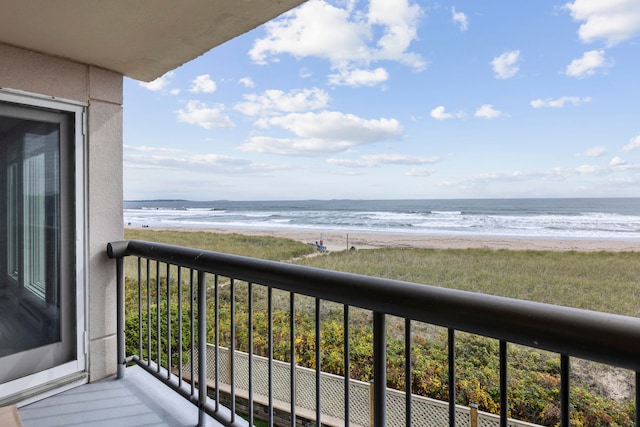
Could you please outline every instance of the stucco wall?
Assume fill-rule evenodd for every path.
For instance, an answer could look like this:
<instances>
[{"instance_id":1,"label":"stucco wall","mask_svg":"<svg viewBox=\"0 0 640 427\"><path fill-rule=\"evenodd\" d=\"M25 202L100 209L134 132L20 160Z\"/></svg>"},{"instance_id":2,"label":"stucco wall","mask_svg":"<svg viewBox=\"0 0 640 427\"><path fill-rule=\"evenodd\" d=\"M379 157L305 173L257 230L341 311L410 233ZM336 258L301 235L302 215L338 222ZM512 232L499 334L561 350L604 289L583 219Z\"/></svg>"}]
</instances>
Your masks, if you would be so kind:
<instances>
[{"instance_id":1,"label":"stucco wall","mask_svg":"<svg viewBox=\"0 0 640 427\"><path fill-rule=\"evenodd\" d=\"M0 88L16 89L32 93L87 103L87 143L86 186L88 197L86 209L88 221L86 225L87 235L87 273L88 317L87 321L89 342L88 363L91 382L115 373L116 322L115 267L112 261L108 260L105 251L108 241L121 240L123 236L122 207L122 75L106 70L0 44Z\"/></svg>"}]
</instances>

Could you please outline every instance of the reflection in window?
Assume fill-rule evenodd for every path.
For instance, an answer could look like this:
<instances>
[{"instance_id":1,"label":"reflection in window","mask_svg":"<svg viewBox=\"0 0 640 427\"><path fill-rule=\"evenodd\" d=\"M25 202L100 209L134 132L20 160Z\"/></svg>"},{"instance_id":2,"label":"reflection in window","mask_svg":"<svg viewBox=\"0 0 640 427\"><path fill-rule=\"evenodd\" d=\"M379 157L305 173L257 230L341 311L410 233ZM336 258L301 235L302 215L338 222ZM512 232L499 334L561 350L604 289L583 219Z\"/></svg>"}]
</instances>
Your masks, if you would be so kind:
<instances>
[{"instance_id":1,"label":"reflection in window","mask_svg":"<svg viewBox=\"0 0 640 427\"><path fill-rule=\"evenodd\" d=\"M0 135L0 142L5 155L2 166L6 170L3 174L6 181L4 198L7 202L4 214L6 227L1 236L5 262L0 271L4 272L0 286L0 330L5 331L0 336L0 356L57 342L61 340L59 295L60 279L59 273L60 253L60 167L59 161L60 139L59 123L52 123L0 117L0 128L6 131Z\"/></svg>"}]
</instances>

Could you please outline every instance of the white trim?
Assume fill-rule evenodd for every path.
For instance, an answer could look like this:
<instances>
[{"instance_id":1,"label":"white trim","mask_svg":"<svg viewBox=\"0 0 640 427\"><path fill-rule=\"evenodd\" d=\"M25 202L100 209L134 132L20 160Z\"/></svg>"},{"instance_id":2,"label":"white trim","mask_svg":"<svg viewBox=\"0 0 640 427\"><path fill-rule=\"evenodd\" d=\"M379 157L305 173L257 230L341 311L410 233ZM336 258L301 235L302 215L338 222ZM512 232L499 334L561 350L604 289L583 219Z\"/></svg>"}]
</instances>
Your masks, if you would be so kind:
<instances>
[{"instance_id":1,"label":"white trim","mask_svg":"<svg viewBox=\"0 0 640 427\"><path fill-rule=\"evenodd\" d=\"M36 106L67 111L71 111L72 106L87 107L89 103L63 98L33 93L21 90L0 87L0 100L21 104L27 106Z\"/></svg>"},{"instance_id":2,"label":"white trim","mask_svg":"<svg viewBox=\"0 0 640 427\"><path fill-rule=\"evenodd\" d=\"M30 404L47 398L71 389L88 383L88 374L84 373L78 373L63 378L53 383L47 384L51 387L43 387L33 390L26 390L20 401L15 403L18 408L29 405Z\"/></svg>"},{"instance_id":3,"label":"white trim","mask_svg":"<svg viewBox=\"0 0 640 427\"><path fill-rule=\"evenodd\" d=\"M0 400L14 394L51 385L67 377L88 371L87 343L88 329L88 240L87 149L87 131L86 114L87 104L75 101L36 94L18 90L0 88L0 101L10 102L27 108L40 107L74 114L74 129L73 144L74 156L73 160L75 173L74 180L75 238L75 269L74 276L76 288L75 294L76 348L76 359L67 363L11 381L0 384ZM86 382L86 375L80 381L73 382L78 384Z\"/></svg>"}]
</instances>

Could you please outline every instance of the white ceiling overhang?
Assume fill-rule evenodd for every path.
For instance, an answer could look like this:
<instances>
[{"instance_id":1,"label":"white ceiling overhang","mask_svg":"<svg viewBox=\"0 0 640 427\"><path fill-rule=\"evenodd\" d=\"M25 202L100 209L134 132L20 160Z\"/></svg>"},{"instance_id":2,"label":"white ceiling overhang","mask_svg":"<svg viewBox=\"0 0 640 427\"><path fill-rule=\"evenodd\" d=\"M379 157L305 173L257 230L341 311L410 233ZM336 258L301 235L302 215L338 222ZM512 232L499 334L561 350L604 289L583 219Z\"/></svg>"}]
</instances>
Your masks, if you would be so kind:
<instances>
[{"instance_id":1,"label":"white ceiling overhang","mask_svg":"<svg viewBox=\"0 0 640 427\"><path fill-rule=\"evenodd\" d=\"M305 0L50 0L0 0L0 43L11 45L115 71L132 78L145 81L150 81L203 54L211 49L268 21L303 2Z\"/></svg>"}]
</instances>

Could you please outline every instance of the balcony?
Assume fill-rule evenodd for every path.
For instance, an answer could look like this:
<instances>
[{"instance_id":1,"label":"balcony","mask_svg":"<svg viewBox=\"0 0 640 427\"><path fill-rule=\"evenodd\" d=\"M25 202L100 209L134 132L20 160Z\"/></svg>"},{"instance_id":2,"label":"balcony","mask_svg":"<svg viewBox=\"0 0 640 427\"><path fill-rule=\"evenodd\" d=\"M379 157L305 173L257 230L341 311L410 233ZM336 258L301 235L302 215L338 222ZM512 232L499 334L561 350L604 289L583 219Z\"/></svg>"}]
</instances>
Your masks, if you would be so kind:
<instances>
[{"instance_id":1,"label":"balcony","mask_svg":"<svg viewBox=\"0 0 640 427\"><path fill-rule=\"evenodd\" d=\"M108 255L116 260L118 280L118 377L132 388L147 378L164 382L166 392L197 408L199 426L211 418L224 426L253 425L259 417L269 425L383 426L387 425L528 426L532 424L508 418L508 361L511 348L524 346L560 355L559 425L570 426L570 373L572 357L640 371L640 319L344 273L141 241L126 241L109 244ZM447 403L412 395L412 381L405 381L404 390L387 389L387 335L391 326L404 325L405 343L404 378L416 378L412 371L411 336L417 325L432 325L445 329L448 345L447 388ZM499 416L480 412L472 405L465 407L456 404L456 377L456 338L465 333L488 337L499 341ZM321 322L326 302L339 306L343 322L343 372L350 373L350 317L354 309L368 312L372 321L372 381L366 384L346 376L322 373L323 345ZM314 369L298 367L295 341L299 338L295 313L311 311L315 320ZM126 285L133 287L138 323L125 326L130 336L125 336L124 265L134 269L126 274L137 278ZM295 314L275 320L288 323L289 336L274 338L274 308L276 304ZM219 318L223 290L230 302L228 319ZM274 347L284 345L288 351L287 361L274 360ZM254 316L266 316L268 329L257 334ZM257 339L265 340L266 356L256 356ZM235 348L243 336L248 352ZM138 351L125 355L125 344ZM247 299L239 304L239 288ZM208 327L213 337L206 346ZM228 348L221 344L222 336L229 342ZM171 409L173 403L160 406Z\"/></svg>"},{"instance_id":2,"label":"balcony","mask_svg":"<svg viewBox=\"0 0 640 427\"><path fill-rule=\"evenodd\" d=\"M181 397L160 381L149 375L141 368L134 366L127 369L124 377L116 380L112 378L97 382L76 387L43 400L21 407L19 413L24 427L58 427L81 426L125 427L148 426L163 427L192 426L196 424L199 416L197 407ZM207 426L212 427L221 425L207 415L205 419Z\"/></svg>"}]
</instances>

